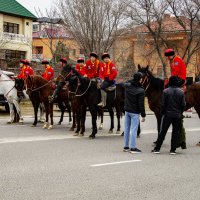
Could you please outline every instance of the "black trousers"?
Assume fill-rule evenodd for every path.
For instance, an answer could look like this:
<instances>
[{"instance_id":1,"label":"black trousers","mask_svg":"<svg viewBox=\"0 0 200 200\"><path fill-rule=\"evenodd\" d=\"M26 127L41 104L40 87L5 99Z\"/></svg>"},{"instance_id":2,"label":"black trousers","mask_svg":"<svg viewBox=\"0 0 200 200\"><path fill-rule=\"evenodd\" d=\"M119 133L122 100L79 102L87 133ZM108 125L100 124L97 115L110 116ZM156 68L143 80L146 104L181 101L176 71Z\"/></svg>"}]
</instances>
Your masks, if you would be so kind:
<instances>
[{"instance_id":1,"label":"black trousers","mask_svg":"<svg viewBox=\"0 0 200 200\"><path fill-rule=\"evenodd\" d=\"M103 90L105 90L109 87L113 85L114 85L114 81L112 81L107 78L106 77L101 86L102 91Z\"/></svg>"},{"instance_id":2,"label":"black trousers","mask_svg":"<svg viewBox=\"0 0 200 200\"><path fill-rule=\"evenodd\" d=\"M161 129L160 133L158 137L157 143L155 148L156 150L160 150L160 149L162 145L168 130L171 124L172 124L172 128L171 145L171 151L175 151L177 146L178 139L178 135L180 131L181 123L181 118L174 118L166 116L163 116L161 125Z\"/></svg>"}]
</instances>

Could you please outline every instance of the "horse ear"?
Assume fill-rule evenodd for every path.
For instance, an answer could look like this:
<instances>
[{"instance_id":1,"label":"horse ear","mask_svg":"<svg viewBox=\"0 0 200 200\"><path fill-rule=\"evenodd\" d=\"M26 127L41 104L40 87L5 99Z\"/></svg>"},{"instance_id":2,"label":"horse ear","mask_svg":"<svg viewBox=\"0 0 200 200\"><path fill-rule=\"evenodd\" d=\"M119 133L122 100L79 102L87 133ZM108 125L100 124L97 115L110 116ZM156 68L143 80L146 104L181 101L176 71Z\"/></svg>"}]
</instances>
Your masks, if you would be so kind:
<instances>
[{"instance_id":1,"label":"horse ear","mask_svg":"<svg viewBox=\"0 0 200 200\"><path fill-rule=\"evenodd\" d=\"M142 69L141 68L141 65L139 63L138 65L138 70Z\"/></svg>"},{"instance_id":2,"label":"horse ear","mask_svg":"<svg viewBox=\"0 0 200 200\"><path fill-rule=\"evenodd\" d=\"M149 65L147 65L146 68L146 70L149 70Z\"/></svg>"}]
</instances>

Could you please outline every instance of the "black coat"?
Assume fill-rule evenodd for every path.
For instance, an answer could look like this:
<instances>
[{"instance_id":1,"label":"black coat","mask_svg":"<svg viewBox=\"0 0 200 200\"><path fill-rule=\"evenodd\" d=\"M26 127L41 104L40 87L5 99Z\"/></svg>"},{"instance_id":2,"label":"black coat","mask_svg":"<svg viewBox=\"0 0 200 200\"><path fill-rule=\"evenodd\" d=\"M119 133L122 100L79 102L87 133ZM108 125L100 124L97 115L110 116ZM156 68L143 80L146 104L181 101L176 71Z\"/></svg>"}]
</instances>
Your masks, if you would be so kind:
<instances>
[{"instance_id":1,"label":"black coat","mask_svg":"<svg viewBox=\"0 0 200 200\"><path fill-rule=\"evenodd\" d=\"M145 111L144 102L145 92L141 84L140 83L133 80L128 82L127 81L124 85L125 89L125 105L124 107L125 111L130 112L130 113L141 114L142 117L145 117L146 115Z\"/></svg>"},{"instance_id":2,"label":"black coat","mask_svg":"<svg viewBox=\"0 0 200 200\"><path fill-rule=\"evenodd\" d=\"M184 93L180 88L176 87L170 87L166 89L163 92L161 104L161 114L169 117L176 118L181 118L185 107L185 100Z\"/></svg>"}]
</instances>

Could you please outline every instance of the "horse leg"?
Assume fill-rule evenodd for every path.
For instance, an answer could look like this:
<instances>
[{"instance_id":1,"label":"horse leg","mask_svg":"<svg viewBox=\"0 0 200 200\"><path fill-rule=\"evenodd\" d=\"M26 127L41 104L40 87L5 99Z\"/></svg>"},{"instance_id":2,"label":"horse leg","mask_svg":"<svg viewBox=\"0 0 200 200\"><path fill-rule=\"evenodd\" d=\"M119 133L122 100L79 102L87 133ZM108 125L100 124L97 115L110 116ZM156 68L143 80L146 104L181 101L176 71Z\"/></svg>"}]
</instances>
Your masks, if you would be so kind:
<instances>
[{"instance_id":1,"label":"horse leg","mask_svg":"<svg viewBox=\"0 0 200 200\"><path fill-rule=\"evenodd\" d=\"M69 125L72 121L71 110L71 107L68 103L67 108L67 109L69 113Z\"/></svg>"},{"instance_id":2,"label":"horse leg","mask_svg":"<svg viewBox=\"0 0 200 200\"><path fill-rule=\"evenodd\" d=\"M38 117L37 117L39 105L39 102L38 103L37 101L33 103L32 101L32 104L34 108L34 117L35 117L34 121L32 125L32 127L35 127L37 125L38 121Z\"/></svg>"},{"instance_id":3,"label":"horse leg","mask_svg":"<svg viewBox=\"0 0 200 200\"><path fill-rule=\"evenodd\" d=\"M86 116L87 106L83 105L81 111L82 111L81 114L81 129L80 136L84 136L85 128L85 124Z\"/></svg>"},{"instance_id":4,"label":"horse leg","mask_svg":"<svg viewBox=\"0 0 200 200\"><path fill-rule=\"evenodd\" d=\"M10 116L10 120L6 123L9 124L13 123L14 119L14 104L10 103L9 102Z\"/></svg>"},{"instance_id":5,"label":"horse leg","mask_svg":"<svg viewBox=\"0 0 200 200\"><path fill-rule=\"evenodd\" d=\"M39 104L40 112L40 117L39 121L43 123L44 123L45 119L44 121L44 111L45 109L43 103L41 103Z\"/></svg>"},{"instance_id":6,"label":"horse leg","mask_svg":"<svg viewBox=\"0 0 200 200\"><path fill-rule=\"evenodd\" d=\"M108 107L109 115L110 115L111 123L110 129L108 133L113 133L114 125L114 112L112 107Z\"/></svg>"},{"instance_id":7,"label":"horse leg","mask_svg":"<svg viewBox=\"0 0 200 200\"><path fill-rule=\"evenodd\" d=\"M61 113L60 119L57 125L61 125L61 124L63 121L64 114L65 110L65 108L62 104L61 102L59 106Z\"/></svg>"},{"instance_id":8,"label":"horse leg","mask_svg":"<svg viewBox=\"0 0 200 200\"><path fill-rule=\"evenodd\" d=\"M157 120L157 127L158 133L156 141L153 143L156 144L157 142L160 131L161 127L162 123L161 125L162 121L162 116L160 114L160 110L157 114L155 111L155 115Z\"/></svg>"},{"instance_id":9,"label":"horse leg","mask_svg":"<svg viewBox=\"0 0 200 200\"><path fill-rule=\"evenodd\" d=\"M103 108L100 108L99 112L101 119L100 125L99 126L99 130L103 130L103 122L104 112Z\"/></svg>"},{"instance_id":10,"label":"horse leg","mask_svg":"<svg viewBox=\"0 0 200 200\"><path fill-rule=\"evenodd\" d=\"M116 106L116 114L118 123L117 128L117 130L116 134L120 134L121 124L120 123L120 119L121 115L119 114L121 114L120 109L120 107Z\"/></svg>"},{"instance_id":11,"label":"horse leg","mask_svg":"<svg viewBox=\"0 0 200 200\"><path fill-rule=\"evenodd\" d=\"M48 130L52 129L53 127L53 103L49 103L49 107L48 105L49 109L49 112L51 123L48 128Z\"/></svg>"},{"instance_id":12,"label":"horse leg","mask_svg":"<svg viewBox=\"0 0 200 200\"><path fill-rule=\"evenodd\" d=\"M18 101L13 100L15 101L13 101L16 111L17 115L18 113L19 119L19 123L23 123L23 119L21 113L20 107Z\"/></svg>"},{"instance_id":13,"label":"horse leg","mask_svg":"<svg viewBox=\"0 0 200 200\"><path fill-rule=\"evenodd\" d=\"M44 124L43 129L44 129L48 128L49 124L48 122L49 118L48 120L49 114L49 103L48 102L44 102L44 104L46 112L46 120Z\"/></svg>"},{"instance_id":14,"label":"horse leg","mask_svg":"<svg viewBox=\"0 0 200 200\"><path fill-rule=\"evenodd\" d=\"M90 112L92 116L92 133L89 137L90 139L94 139L97 132L97 122L96 124L97 118L97 109L95 105L93 105L89 107Z\"/></svg>"},{"instance_id":15,"label":"horse leg","mask_svg":"<svg viewBox=\"0 0 200 200\"><path fill-rule=\"evenodd\" d=\"M76 127L76 112L74 111L72 111L72 119L73 117L72 128L71 126L70 131L74 131L74 130Z\"/></svg>"},{"instance_id":16,"label":"horse leg","mask_svg":"<svg viewBox=\"0 0 200 200\"><path fill-rule=\"evenodd\" d=\"M81 115L81 111L80 110L76 112L76 118L77 128L75 132L74 136L78 136L80 131Z\"/></svg>"}]
</instances>

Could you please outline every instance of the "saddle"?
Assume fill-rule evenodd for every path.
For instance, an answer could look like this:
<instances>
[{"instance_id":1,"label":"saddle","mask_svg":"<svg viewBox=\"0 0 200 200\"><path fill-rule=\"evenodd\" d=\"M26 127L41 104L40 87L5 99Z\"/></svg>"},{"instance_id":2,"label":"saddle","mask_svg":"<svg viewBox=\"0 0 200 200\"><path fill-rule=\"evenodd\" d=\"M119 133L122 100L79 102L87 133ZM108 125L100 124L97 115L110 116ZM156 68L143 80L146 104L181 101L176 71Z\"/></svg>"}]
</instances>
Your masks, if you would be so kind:
<instances>
[{"instance_id":1,"label":"saddle","mask_svg":"<svg viewBox=\"0 0 200 200\"><path fill-rule=\"evenodd\" d=\"M115 90L116 90L116 85L115 84L111 86L107 88L106 87L106 92L111 92Z\"/></svg>"}]
</instances>

